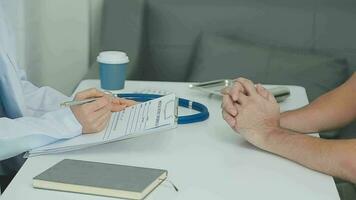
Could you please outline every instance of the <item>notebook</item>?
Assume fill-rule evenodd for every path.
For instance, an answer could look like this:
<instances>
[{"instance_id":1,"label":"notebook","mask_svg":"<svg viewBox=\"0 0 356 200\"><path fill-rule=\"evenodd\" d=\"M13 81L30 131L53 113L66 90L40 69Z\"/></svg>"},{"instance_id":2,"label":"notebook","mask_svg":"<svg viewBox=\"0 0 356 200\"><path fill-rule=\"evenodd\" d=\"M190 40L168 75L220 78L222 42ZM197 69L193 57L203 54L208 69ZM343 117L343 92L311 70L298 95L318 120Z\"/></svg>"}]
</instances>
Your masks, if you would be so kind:
<instances>
[{"instance_id":1,"label":"notebook","mask_svg":"<svg viewBox=\"0 0 356 200\"><path fill-rule=\"evenodd\" d=\"M33 180L33 187L36 188L63 191L96 195L138 200L144 198L167 178L168 173L167 170L146 168L113 164L76 160L64 159L37 176Z\"/></svg>"}]
</instances>

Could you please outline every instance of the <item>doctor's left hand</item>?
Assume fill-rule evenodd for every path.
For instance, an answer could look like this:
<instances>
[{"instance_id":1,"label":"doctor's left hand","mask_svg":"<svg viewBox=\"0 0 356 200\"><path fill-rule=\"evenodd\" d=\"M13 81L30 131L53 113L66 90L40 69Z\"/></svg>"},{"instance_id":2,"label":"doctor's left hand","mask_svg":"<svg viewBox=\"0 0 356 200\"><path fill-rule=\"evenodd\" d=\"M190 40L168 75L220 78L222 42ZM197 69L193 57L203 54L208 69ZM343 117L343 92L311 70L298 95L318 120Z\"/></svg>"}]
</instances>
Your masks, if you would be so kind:
<instances>
[{"instance_id":1,"label":"doctor's left hand","mask_svg":"<svg viewBox=\"0 0 356 200\"><path fill-rule=\"evenodd\" d=\"M116 98L114 98L110 95L106 94L103 92L93 88L91 89L85 90L76 94L75 96L75 100L82 100L90 98L98 98L98 99L90 103L75 106L71 106L71 109L74 114L76 118L82 126L82 133L86 134L89 133L94 133L102 131L107 125L110 119L112 112L116 112L121 110L127 107L135 104L135 102L133 101Z\"/></svg>"}]
</instances>

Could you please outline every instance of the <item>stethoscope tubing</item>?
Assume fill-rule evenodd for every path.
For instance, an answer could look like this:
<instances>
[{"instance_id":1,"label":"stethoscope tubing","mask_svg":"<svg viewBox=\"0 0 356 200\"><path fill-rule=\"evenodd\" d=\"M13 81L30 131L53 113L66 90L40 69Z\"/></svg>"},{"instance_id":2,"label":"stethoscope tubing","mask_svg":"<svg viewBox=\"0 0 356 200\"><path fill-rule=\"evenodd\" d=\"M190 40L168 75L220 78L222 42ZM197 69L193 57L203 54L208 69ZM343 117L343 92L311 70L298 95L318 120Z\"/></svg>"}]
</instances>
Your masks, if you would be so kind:
<instances>
[{"instance_id":1,"label":"stethoscope tubing","mask_svg":"<svg viewBox=\"0 0 356 200\"><path fill-rule=\"evenodd\" d=\"M209 113L208 108L204 105L200 103L188 100L183 98L179 98L178 101L179 106L189 108L198 111L199 113L191 115L179 116L178 117L178 124L187 124L205 121L205 120L209 118ZM157 98L161 97L164 95L152 94L131 93L120 93L122 94L117 94L118 97L133 100L139 102L143 102L151 100Z\"/></svg>"}]
</instances>

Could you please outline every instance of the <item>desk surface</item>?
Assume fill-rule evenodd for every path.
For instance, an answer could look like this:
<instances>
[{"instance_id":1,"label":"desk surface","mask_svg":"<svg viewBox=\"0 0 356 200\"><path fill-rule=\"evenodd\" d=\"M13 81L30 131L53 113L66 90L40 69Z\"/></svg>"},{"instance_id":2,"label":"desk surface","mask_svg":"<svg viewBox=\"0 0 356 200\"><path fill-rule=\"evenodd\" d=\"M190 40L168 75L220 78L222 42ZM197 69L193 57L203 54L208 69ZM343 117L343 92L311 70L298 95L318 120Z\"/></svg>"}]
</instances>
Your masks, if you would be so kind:
<instances>
[{"instance_id":1,"label":"desk surface","mask_svg":"<svg viewBox=\"0 0 356 200\"><path fill-rule=\"evenodd\" d=\"M62 159L67 158L158 168L168 169L170 179L179 187L180 191L176 192L167 184L163 184L147 197L147 199L167 200L200 199L210 200L233 199L259 199L318 200L339 199L332 177L310 170L290 161L255 148L231 130L221 118L220 99L216 97L209 97L197 91L188 90L188 83L154 82L148 82L128 81L126 85L127 91L152 91L175 92L178 96L187 98L201 102L208 106L211 114L210 118L205 122L188 125L180 125L176 129L165 132L155 133L150 135L76 151L60 154L29 158L0 199L6 200L41 199L62 200L77 199L75 200L107 199L111 198L52 191L33 189L31 185L32 178ZM281 104L282 111L300 107L308 103L305 91L302 87L290 86L291 92L291 97ZM79 90L90 87L99 87L99 82L95 80L87 80L82 82L78 88Z\"/></svg>"}]
</instances>

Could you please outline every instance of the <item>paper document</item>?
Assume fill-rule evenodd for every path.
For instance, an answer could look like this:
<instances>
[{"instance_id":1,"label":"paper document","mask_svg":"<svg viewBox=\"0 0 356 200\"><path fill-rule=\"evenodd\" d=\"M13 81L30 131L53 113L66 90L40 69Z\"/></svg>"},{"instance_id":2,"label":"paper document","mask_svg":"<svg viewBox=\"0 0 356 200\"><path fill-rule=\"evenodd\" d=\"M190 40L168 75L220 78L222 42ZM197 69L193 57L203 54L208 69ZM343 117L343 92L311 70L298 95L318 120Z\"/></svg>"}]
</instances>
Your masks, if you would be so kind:
<instances>
[{"instance_id":1,"label":"paper document","mask_svg":"<svg viewBox=\"0 0 356 200\"><path fill-rule=\"evenodd\" d=\"M155 132L175 128L177 125L177 102L174 94L170 94L156 99L138 104L127 108L122 111L114 113L113 114L107 128L102 132L94 134L85 134L66 140L62 140L52 144L32 150L29 152L28 156L32 156L62 152L74 150L114 141L121 140Z\"/></svg>"}]
</instances>

